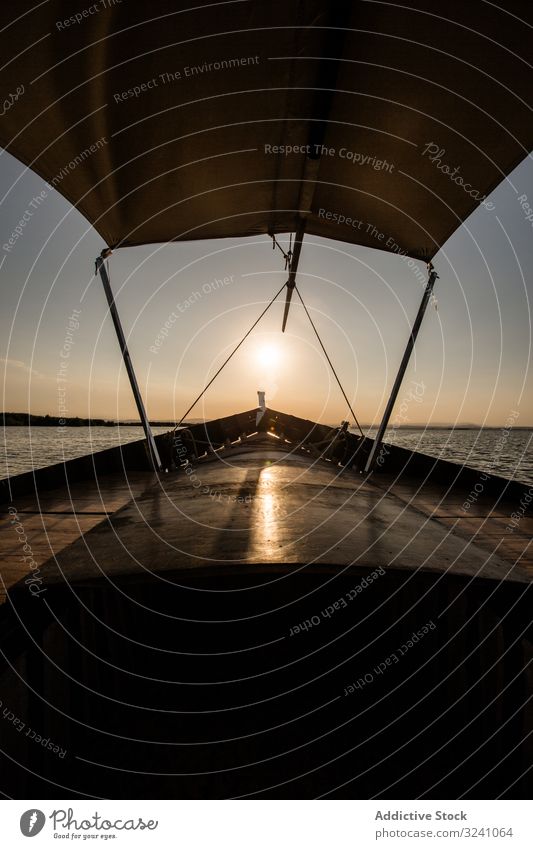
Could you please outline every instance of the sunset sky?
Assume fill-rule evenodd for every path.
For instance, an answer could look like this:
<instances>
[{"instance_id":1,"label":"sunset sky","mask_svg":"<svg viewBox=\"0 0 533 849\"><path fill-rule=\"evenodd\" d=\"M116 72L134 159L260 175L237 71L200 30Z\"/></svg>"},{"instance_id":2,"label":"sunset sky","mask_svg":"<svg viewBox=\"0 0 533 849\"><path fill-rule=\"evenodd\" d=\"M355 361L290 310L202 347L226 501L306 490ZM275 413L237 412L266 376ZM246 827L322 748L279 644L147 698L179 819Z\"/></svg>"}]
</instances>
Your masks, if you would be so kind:
<instances>
[{"instance_id":1,"label":"sunset sky","mask_svg":"<svg viewBox=\"0 0 533 849\"><path fill-rule=\"evenodd\" d=\"M59 415L59 397L65 398L66 414L121 419L137 417L100 281L94 277L94 259L104 246L100 237L61 196L5 152L0 156L2 245L35 196L45 193L11 252L0 251L2 290L0 359L3 367L3 410ZM408 423L477 423L498 426L518 410L517 426L533 426L533 390L530 372L531 319L530 302L533 291L533 227L518 199L525 194L533 207L533 162L528 158L491 197L495 210L478 209L438 253L434 263L440 277L435 289L438 305L429 307L397 405L408 396L415 380L419 399L408 401ZM129 248L116 251L110 259L111 280L136 371L151 419L177 420L286 279L282 257L266 237ZM360 421L370 425L379 418L395 375L423 290L419 280L402 257L309 236L305 239L297 282ZM281 334L283 295L191 414L193 418L210 418L255 407L258 389L266 389L268 405L276 409L333 424L351 417L305 316L295 297L285 334ZM66 336L71 315L79 318L71 324L71 338ZM159 336L167 321L170 325L166 337ZM60 356L68 339L68 356Z\"/></svg>"}]
</instances>

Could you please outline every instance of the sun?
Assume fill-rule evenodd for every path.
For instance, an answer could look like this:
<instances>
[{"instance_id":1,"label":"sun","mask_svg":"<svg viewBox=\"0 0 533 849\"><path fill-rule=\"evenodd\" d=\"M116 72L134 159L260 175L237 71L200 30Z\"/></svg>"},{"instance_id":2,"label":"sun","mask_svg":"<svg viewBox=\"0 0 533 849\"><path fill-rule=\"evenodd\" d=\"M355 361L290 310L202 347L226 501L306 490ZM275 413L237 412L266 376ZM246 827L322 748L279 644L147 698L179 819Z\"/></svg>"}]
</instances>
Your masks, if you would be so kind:
<instances>
[{"instance_id":1,"label":"sun","mask_svg":"<svg viewBox=\"0 0 533 849\"><path fill-rule=\"evenodd\" d=\"M276 346L271 344L267 344L260 347L257 352L257 359L260 365L265 368L274 368L279 364L281 357L280 349Z\"/></svg>"}]
</instances>

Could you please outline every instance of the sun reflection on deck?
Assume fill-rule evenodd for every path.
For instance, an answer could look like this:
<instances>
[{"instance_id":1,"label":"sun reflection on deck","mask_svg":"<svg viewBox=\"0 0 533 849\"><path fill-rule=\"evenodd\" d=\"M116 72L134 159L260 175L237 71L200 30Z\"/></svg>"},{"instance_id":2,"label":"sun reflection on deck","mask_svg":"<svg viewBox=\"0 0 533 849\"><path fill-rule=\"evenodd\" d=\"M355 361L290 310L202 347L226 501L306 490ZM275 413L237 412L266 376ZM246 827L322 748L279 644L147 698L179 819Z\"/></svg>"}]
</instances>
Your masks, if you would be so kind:
<instances>
[{"instance_id":1,"label":"sun reflection on deck","mask_svg":"<svg viewBox=\"0 0 533 849\"><path fill-rule=\"evenodd\" d=\"M261 559L266 559L274 554L278 554L281 546L280 522L287 512L282 505L284 501L279 469L268 465L261 471L253 507L252 524L252 546L262 555Z\"/></svg>"}]
</instances>

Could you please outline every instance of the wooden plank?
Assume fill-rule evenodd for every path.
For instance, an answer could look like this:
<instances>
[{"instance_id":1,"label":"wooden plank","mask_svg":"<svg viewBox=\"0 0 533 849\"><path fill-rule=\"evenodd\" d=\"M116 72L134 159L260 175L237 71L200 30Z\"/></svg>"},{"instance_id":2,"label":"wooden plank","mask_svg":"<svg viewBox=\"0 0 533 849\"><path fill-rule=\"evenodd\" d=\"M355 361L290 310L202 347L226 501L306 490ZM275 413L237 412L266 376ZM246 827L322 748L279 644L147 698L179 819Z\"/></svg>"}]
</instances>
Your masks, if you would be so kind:
<instances>
[{"instance_id":1,"label":"wooden plank","mask_svg":"<svg viewBox=\"0 0 533 849\"><path fill-rule=\"evenodd\" d=\"M139 496L154 479L151 473L134 473L126 479L120 474L107 476L98 483L76 484L67 493L64 489L48 491L42 495L21 497L14 506L17 511L17 519L14 523L6 505L0 514L0 605L5 599L5 591L28 575L34 569L39 568L52 557L65 549L134 498ZM21 534L17 533L14 524L23 531L25 543L30 549L24 552L20 539Z\"/></svg>"},{"instance_id":2,"label":"wooden plank","mask_svg":"<svg viewBox=\"0 0 533 849\"><path fill-rule=\"evenodd\" d=\"M269 466L262 451L243 454L231 468L216 458L195 469L197 488L183 473L169 476L139 499L90 531L85 540L91 555L79 541L58 559L69 581L100 580L102 572L110 576L134 576L140 580L156 580L169 571L230 566L248 569L252 564L268 564L292 570L296 564L311 568L329 564L343 570L353 567L443 571L501 579L512 573L513 580L528 581L528 575L519 567L514 569L496 552L493 538L486 550L469 535L464 537L372 482L352 473L339 474L339 469L329 463L268 451ZM63 580L52 562L46 565L46 581Z\"/></svg>"}]
</instances>

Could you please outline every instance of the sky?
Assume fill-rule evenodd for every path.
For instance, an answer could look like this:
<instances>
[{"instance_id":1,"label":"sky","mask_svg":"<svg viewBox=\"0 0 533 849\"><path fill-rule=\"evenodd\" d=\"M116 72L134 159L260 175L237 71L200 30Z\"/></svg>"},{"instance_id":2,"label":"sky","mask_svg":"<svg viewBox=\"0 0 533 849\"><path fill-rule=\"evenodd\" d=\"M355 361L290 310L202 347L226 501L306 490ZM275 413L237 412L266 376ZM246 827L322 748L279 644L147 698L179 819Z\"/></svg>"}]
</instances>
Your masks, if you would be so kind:
<instances>
[{"instance_id":1,"label":"sky","mask_svg":"<svg viewBox=\"0 0 533 849\"><path fill-rule=\"evenodd\" d=\"M44 181L3 150L0 155L2 246L35 197L45 192L10 253L0 247L0 362L3 381L2 409L6 411L116 419L138 418L101 283L94 275L94 260L105 244L85 218ZM533 426L533 389L531 373L531 302L533 298L533 221L528 221L523 196L533 207L533 160L528 157L490 197L495 209L478 208L433 259L438 275L434 301L428 309L390 424L478 424L501 427L511 418L515 426ZM286 279L282 255L266 236L249 239L215 240L119 249L110 258L111 282L139 382L150 419L178 421ZM379 422L423 293L423 285L404 257L306 235L296 281L359 421L367 426ZM256 407L258 390L265 390L269 407L333 425L352 418L302 307L294 297L285 334L281 333L283 293L191 413L189 418L208 419Z\"/></svg>"}]
</instances>

